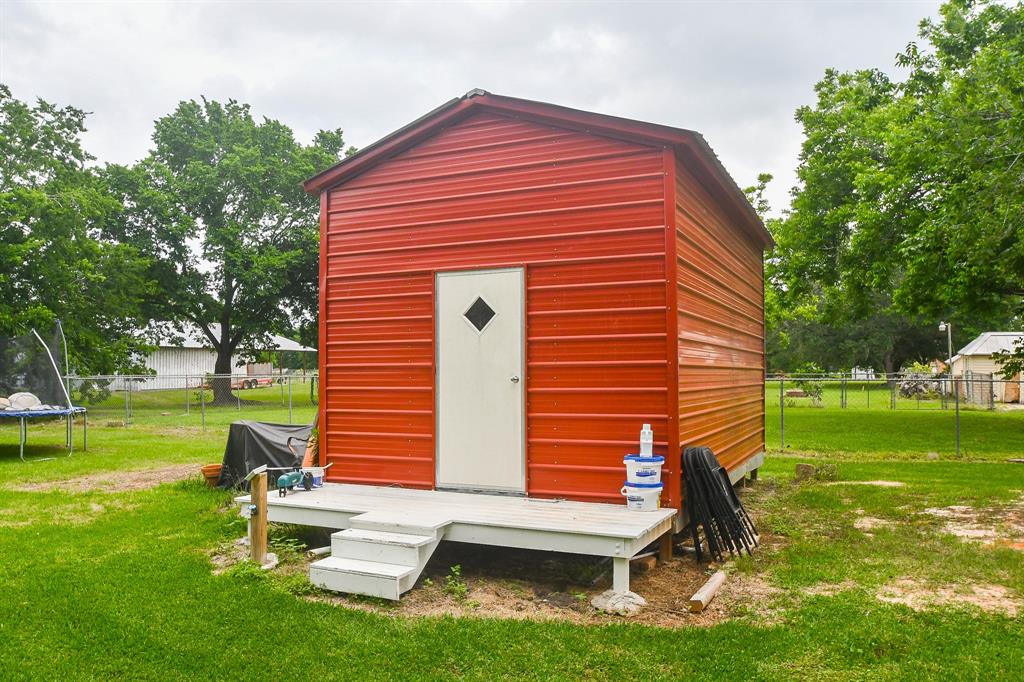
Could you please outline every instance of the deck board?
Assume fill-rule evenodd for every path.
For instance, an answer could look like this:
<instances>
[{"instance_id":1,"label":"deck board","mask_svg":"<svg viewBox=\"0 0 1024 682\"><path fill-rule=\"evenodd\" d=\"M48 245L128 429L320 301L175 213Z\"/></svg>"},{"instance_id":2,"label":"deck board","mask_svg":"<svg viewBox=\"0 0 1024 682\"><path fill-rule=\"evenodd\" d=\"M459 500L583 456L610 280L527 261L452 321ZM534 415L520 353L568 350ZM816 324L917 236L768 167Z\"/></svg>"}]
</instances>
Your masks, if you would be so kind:
<instances>
[{"instance_id":1,"label":"deck board","mask_svg":"<svg viewBox=\"0 0 1024 682\"><path fill-rule=\"evenodd\" d=\"M474 537L487 538L487 529L494 529L495 536L506 540L517 531L523 531L523 537L536 537L538 533L555 536L574 537L595 547L613 547L609 554L627 553L639 543L646 543L669 527L676 512L672 509L642 512L628 510L624 505L585 502L540 500L531 498L350 484L328 484L312 491L296 491L283 498L272 495L268 498L268 511L273 521L276 511L287 512L290 520L309 512L309 518L320 520L310 525L322 525L327 514L336 513L339 527L345 527L347 517L371 513L374 519L393 516L396 520L445 519ZM248 503L248 496L237 498L240 504ZM537 541L531 540L527 546L532 546Z\"/></svg>"}]
</instances>

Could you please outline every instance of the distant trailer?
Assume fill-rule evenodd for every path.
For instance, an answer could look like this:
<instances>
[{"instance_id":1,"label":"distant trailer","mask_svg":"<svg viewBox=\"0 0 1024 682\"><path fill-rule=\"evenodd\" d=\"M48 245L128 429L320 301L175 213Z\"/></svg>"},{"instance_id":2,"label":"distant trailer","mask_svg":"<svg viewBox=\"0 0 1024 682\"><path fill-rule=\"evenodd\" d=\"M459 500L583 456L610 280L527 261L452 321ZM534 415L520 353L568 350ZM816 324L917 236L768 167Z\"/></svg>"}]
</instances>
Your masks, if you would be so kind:
<instances>
[{"instance_id":1,"label":"distant trailer","mask_svg":"<svg viewBox=\"0 0 1024 682\"><path fill-rule=\"evenodd\" d=\"M314 177L304 187L321 199L320 347L320 451L330 482L501 494L622 504L623 456L635 452L642 423L653 425L656 452L665 456L663 507L681 509L681 446L711 446L734 480L761 464L765 445L763 253L773 242L759 218L703 138L695 132L476 91L453 100Z\"/></svg>"}]
</instances>

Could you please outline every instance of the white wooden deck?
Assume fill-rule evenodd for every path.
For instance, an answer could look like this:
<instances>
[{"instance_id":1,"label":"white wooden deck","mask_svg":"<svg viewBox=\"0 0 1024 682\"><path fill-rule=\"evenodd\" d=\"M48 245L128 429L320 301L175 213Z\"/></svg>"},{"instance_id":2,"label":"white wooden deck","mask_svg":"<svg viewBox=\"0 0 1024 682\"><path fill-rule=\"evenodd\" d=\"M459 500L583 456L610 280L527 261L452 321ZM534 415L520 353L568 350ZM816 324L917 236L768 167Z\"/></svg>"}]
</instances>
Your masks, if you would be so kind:
<instances>
[{"instance_id":1,"label":"white wooden deck","mask_svg":"<svg viewBox=\"0 0 1024 682\"><path fill-rule=\"evenodd\" d=\"M311 491L296 490L281 498L273 490L266 501L269 521L334 529L331 556L311 564L310 577L313 583L332 590L398 599L403 592L411 588L439 542L445 540L517 548L563 552L613 557L613 589L623 592L629 590L629 559L671 529L676 510L664 509L648 512L629 511L624 505L543 500L519 497L346 484L329 484ZM249 495L236 498L243 515L248 515Z\"/></svg>"},{"instance_id":2,"label":"white wooden deck","mask_svg":"<svg viewBox=\"0 0 1024 682\"><path fill-rule=\"evenodd\" d=\"M391 526L394 531L431 527L443 530L442 539L463 542L614 557L631 557L671 528L675 510L665 509L649 512L630 511L623 505L566 501L537 500L533 498L347 484L326 484L320 489L290 492L282 499L272 490L267 500L269 521L338 529L350 528L352 517L364 515L378 527ZM248 496L236 498L239 504L249 504Z\"/></svg>"}]
</instances>

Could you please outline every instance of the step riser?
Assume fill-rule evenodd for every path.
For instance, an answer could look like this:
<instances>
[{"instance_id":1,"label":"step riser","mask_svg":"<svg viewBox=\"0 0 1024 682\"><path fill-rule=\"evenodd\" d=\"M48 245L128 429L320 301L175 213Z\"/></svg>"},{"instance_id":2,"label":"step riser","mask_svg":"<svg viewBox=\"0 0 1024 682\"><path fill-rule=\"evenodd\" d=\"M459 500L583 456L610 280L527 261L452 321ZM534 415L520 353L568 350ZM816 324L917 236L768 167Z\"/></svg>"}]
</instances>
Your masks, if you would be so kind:
<instances>
[{"instance_id":1,"label":"step riser","mask_svg":"<svg viewBox=\"0 0 1024 682\"><path fill-rule=\"evenodd\" d=\"M332 538L331 548L331 556L395 564L413 567L418 566L421 556L419 548L390 544L378 543L341 538Z\"/></svg>"},{"instance_id":2,"label":"step riser","mask_svg":"<svg viewBox=\"0 0 1024 682\"><path fill-rule=\"evenodd\" d=\"M321 588L333 591L382 598L397 601L401 592L411 588L400 584L400 580L389 576L371 576L321 568L310 566L310 582Z\"/></svg>"}]
</instances>

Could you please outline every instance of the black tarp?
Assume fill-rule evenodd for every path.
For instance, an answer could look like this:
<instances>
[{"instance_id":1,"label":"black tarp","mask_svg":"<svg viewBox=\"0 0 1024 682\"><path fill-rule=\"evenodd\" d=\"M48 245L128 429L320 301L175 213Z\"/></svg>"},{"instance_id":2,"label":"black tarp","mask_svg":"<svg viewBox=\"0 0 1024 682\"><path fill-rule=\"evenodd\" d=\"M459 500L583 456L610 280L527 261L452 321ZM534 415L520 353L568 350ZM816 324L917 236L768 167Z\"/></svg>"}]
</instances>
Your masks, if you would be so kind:
<instances>
[{"instance_id":1,"label":"black tarp","mask_svg":"<svg viewBox=\"0 0 1024 682\"><path fill-rule=\"evenodd\" d=\"M293 437L292 445L301 460L306 448L306 442L310 437L312 425L291 425L246 421L239 421L231 424L223 460L223 466L217 486L224 488L238 486L248 489L248 483L244 481L245 476L253 469L265 464L269 467L293 467L296 463L296 458L287 446L288 439ZM272 475L270 479L276 481L276 475Z\"/></svg>"}]
</instances>

